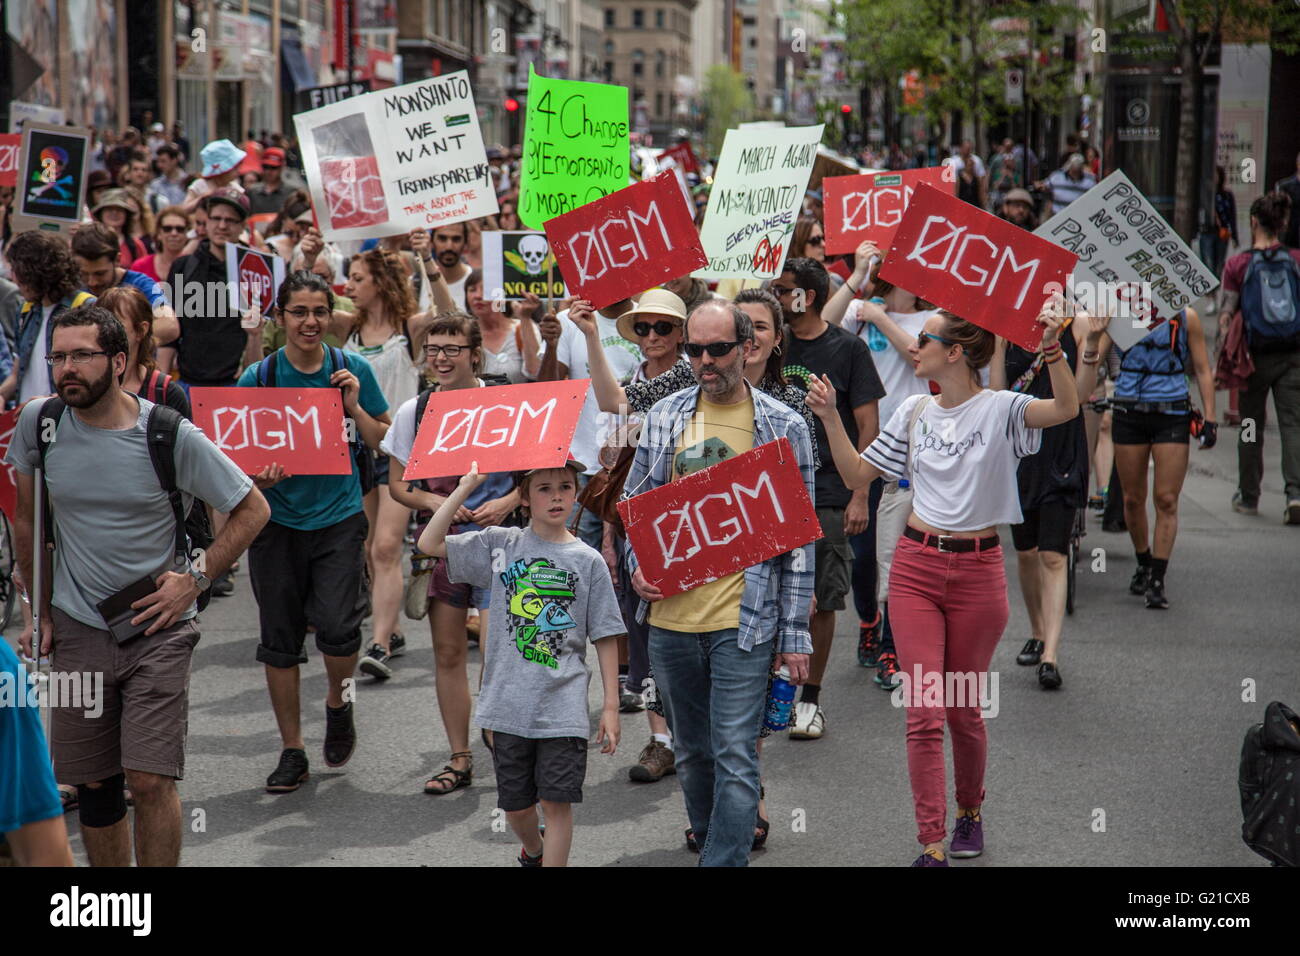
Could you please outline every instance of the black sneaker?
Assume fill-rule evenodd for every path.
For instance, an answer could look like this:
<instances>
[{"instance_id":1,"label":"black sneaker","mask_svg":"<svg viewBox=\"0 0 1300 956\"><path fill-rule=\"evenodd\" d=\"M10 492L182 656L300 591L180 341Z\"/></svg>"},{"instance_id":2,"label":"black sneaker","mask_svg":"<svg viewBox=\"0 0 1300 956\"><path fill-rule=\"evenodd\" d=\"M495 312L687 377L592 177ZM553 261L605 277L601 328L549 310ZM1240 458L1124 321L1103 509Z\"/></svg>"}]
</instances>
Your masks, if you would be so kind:
<instances>
[{"instance_id":1,"label":"black sneaker","mask_svg":"<svg viewBox=\"0 0 1300 956\"><path fill-rule=\"evenodd\" d=\"M265 790L269 793L286 793L296 791L304 780L309 778L309 765L304 750L296 748L286 748L282 752L278 766L267 779Z\"/></svg>"},{"instance_id":2,"label":"black sneaker","mask_svg":"<svg viewBox=\"0 0 1300 956\"><path fill-rule=\"evenodd\" d=\"M231 579L231 573L227 572L214 579L211 584L210 592L213 597L221 597L230 596L234 590L234 585Z\"/></svg>"},{"instance_id":3,"label":"black sneaker","mask_svg":"<svg viewBox=\"0 0 1300 956\"><path fill-rule=\"evenodd\" d=\"M1164 581L1161 579L1151 579L1145 592L1145 597L1146 607L1150 609L1168 609L1169 603L1164 592Z\"/></svg>"},{"instance_id":4,"label":"black sneaker","mask_svg":"<svg viewBox=\"0 0 1300 956\"><path fill-rule=\"evenodd\" d=\"M1046 690L1052 690L1059 689L1062 684L1062 679L1059 671L1055 664L1050 662L1043 662L1039 664L1037 675L1040 686Z\"/></svg>"},{"instance_id":5,"label":"black sneaker","mask_svg":"<svg viewBox=\"0 0 1300 956\"><path fill-rule=\"evenodd\" d=\"M535 857L530 857L522 847L518 858L518 862L521 867L542 867L544 852Z\"/></svg>"},{"instance_id":6,"label":"black sneaker","mask_svg":"<svg viewBox=\"0 0 1300 956\"><path fill-rule=\"evenodd\" d=\"M1031 666L1039 664L1044 648L1044 641L1030 638L1017 656L1016 661L1018 665L1027 666Z\"/></svg>"},{"instance_id":7,"label":"black sneaker","mask_svg":"<svg viewBox=\"0 0 1300 956\"><path fill-rule=\"evenodd\" d=\"M332 768L344 766L351 757L355 747L357 737L353 719L353 704L349 702L337 709L326 706L326 733L323 748L326 765Z\"/></svg>"},{"instance_id":8,"label":"black sneaker","mask_svg":"<svg viewBox=\"0 0 1300 956\"><path fill-rule=\"evenodd\" d=\"M407 643L404 636L398 633L394 633L390 639L389 653L391 657L396 657L401 656L405 653Z\"/></svg>"},{"instance_id":9,"label":"black sneaker","mask_svg":"<svg viewBox=\"0 0 1300 956\"><path fill-rule=\"evenodd\" d=\"M869 668L878 666L882 645L882 638L883 616L879 611L872 622L861 622L857 653L858 662L860 666Z\"/></svg>"},{"instance_id":10,"label":"black sneaker","mask_svg":"<svg viewBox=\"0 0 1300 956\"><path fill-rule=\"evenodd\" d=\"M379 679L389 679L392 675L392 668L388 665L393 655L387 651L377 642L373 642L359 663L358 668L361 672Z\"/></svg>"},{"instance_id":11,"label":"black sneaker","mask_svg":"<svg viewBox=\"0 0 1300 956\"><path fill-rule=\"evenodd\" d=\"M1130 593L1134 595L1143 595L1147 590L1150 579L1150 570L1148 566L1143 565L1139 565L1130 581L1129 588Z\"/></svg>"}]
</instances>

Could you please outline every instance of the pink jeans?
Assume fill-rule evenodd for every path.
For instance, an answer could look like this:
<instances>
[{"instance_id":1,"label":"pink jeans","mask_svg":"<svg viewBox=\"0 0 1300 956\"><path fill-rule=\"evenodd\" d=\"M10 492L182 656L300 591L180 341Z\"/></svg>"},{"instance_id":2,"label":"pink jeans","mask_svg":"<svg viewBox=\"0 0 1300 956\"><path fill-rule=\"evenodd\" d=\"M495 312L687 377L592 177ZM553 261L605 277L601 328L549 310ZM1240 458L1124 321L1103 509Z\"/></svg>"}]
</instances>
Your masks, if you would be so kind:
<instances>
[{"instance_id":1,"label":"pink jeans","mask_svg":"<svg viewBox=\"0 0 1300 956\"><path fill-rule=\"evenodd\" d=\"M889 612L906 693L908 762L920 843L942 842L946 834L945 771L943 745L945 717L952 737L957 804L963 809L982 805L987 741L977 693L969 692L986 670L1010 615L1002 547L980 552L944 553L903 536L896 546L889 582ZM923 692L927 685L943 687L943 698ZM921 687L915 687L918 666L921 677ZM966 682L946 675L968 675Z\"/></svg>"}]
</instances>

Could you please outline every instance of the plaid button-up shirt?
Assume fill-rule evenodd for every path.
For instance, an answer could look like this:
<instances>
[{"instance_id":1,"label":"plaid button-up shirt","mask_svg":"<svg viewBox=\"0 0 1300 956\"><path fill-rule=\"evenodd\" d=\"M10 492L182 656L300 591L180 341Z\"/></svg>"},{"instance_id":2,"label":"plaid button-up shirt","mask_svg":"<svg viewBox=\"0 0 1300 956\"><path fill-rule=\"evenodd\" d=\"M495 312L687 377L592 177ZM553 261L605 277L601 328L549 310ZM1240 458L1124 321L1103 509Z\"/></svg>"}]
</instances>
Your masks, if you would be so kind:
<instances>
[{"instance_id":1,"label":"plaid button-up shirt","mask_svg":"<svg viewBox=\"0 0 1300 956\"><path fill-rule=\"evenodd\" d=\"M815 573L814 545L810 543L745 569L738 642L739 648L746 651L776 638L778 653L812 654L812 644L808 626ZM645 416L635 456L624 485L624 500L671 482L673 456L683 431L696 413L700 390L698 386L674 393L655 404ZM814 474L812 446L807 426L799 414L759 390L749 388L754 405L754 448L785 436L791 444L810 498L814 499ZM629 544L627 554L629 574L635 573L638 561ZM644 618L648 605L642 600L638 617Z\"/></svg>"}]
</instances>

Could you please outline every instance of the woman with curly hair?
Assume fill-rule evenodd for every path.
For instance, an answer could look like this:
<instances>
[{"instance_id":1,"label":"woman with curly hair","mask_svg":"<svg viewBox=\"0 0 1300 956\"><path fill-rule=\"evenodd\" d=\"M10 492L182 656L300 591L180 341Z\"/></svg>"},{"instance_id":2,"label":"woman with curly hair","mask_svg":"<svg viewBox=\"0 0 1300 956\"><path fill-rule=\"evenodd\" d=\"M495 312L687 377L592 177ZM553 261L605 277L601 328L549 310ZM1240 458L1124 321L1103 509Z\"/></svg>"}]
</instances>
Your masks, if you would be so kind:
<instances>
[{"instance_id":1,"label":"woman with curly hair","mask_svg":"<svg viewBox=\"0 0 1300 956\"><path fill-rule=\"evenodd\" d=\"M348 268L345 295L353 301L356 313L334 312L335 328L342 322L347 330L344 348L367 358L390 408L395 409L419 393L424 363L421 347L435 315L431 312L419 312L405 266L398 254L377 247L353 257ZM404 649L406 639L398 632L403 585L400 561L410 510L385 493L389 475L388 455L376 454L372 481L363 481L365 513L370 524L366 547L371 574L373 642L360 660L360 670L382 680L391 676L390 658ZM307 268L313 267L323 244L313 228L303 239L303 253ZM434 282L436 311L451 311L454 307L444 283Z\"/></svg>"}]
</instances>

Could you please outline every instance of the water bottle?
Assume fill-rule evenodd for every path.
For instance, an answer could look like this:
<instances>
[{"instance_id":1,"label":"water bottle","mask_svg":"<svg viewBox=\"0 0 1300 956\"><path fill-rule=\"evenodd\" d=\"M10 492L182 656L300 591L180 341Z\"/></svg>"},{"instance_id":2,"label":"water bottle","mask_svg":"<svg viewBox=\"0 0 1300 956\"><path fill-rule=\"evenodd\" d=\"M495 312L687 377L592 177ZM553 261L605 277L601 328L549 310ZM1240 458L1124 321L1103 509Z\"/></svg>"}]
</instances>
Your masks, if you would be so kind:
<instances>
[{"instance_id":1,"label":"water bottle","mask_svg":"<svg viewBox=\"0 0 1300 956\"><path fill-rule=\"evenodd\" d=\"M772 681L764 717L764 727L774 732L785 730L790 722L795 696L795 685L789 682L790 674L788 668L783 666Z\"/></svg>"}]
</instances>

